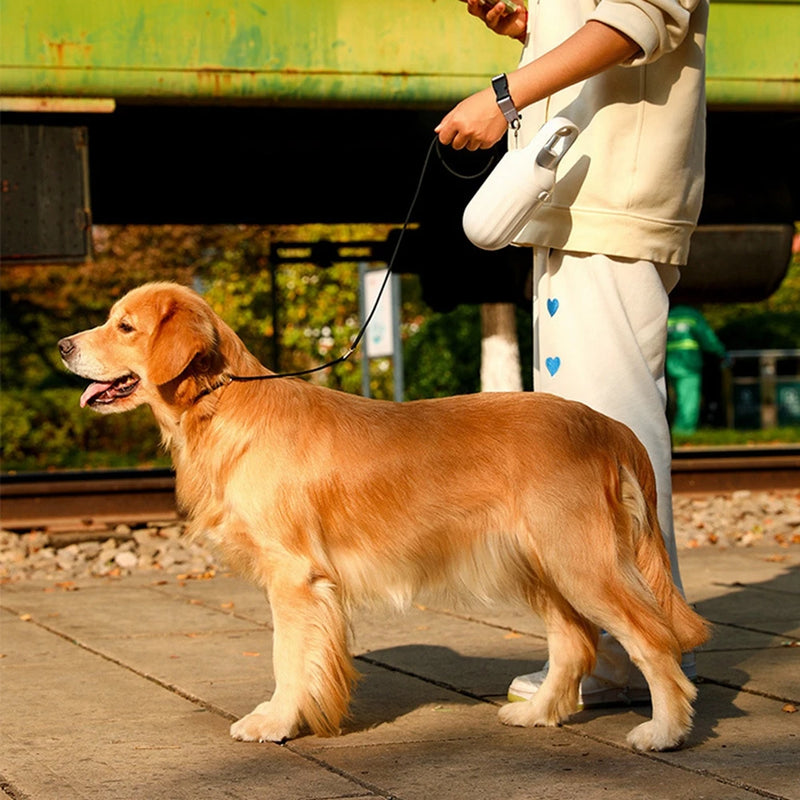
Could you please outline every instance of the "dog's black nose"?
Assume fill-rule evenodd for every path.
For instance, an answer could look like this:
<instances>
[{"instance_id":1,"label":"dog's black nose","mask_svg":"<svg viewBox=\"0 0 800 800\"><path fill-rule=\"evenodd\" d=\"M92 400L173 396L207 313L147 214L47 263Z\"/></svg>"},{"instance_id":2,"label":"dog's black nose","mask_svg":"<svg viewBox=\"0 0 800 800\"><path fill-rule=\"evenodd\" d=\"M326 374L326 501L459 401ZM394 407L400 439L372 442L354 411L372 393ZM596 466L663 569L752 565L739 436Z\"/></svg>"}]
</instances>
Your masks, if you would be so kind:
<instances>
[{"instance_id":1,"label":"dog's black nose","mask_svg":"<svg viewBox=\"0 0 800 800\"><path fill-rule=\"evenodd\" d=\"M58 341L58 348L62 357L66 357L72 352L74 348L74 344L70 338L64 338Z\"/></svg>"}]
</instances>

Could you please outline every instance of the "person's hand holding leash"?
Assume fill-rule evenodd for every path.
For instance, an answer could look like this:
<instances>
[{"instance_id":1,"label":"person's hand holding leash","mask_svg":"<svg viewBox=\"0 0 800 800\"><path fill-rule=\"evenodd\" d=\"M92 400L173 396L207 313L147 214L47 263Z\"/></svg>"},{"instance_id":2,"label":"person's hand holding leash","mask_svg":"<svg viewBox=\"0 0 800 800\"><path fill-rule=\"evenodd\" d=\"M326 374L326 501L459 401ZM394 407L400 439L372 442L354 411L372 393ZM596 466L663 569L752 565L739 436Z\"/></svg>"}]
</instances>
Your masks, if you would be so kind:
<instances>
[{"instance_id":1,"label":"person's hand holding leash","mask_svg":"<svg viewBox=\"0 0 800 800\"><path fill-rule=\"evenodd\" d=\"M445 145L450 145L457 150L465 148L472 151L482 148L488 148L492 146L504 136L507 130L507 122L497 105L495 95L490 87L464 99L447 114L435 129L441 143Z\"/></svg>"}]
</instances>

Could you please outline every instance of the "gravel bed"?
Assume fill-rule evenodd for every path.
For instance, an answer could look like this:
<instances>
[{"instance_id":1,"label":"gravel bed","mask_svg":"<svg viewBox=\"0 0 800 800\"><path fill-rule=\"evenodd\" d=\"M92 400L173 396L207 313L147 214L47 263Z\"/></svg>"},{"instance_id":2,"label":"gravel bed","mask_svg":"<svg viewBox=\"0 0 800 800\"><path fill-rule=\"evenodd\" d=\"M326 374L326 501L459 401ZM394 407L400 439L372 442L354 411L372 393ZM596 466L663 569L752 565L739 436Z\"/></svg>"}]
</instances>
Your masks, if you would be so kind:
<instances>
[{"instance_id":1,"label":"gravel bed","mask_svg":"<svg viewBox=\"0 0 800 800\"><path fill-rule=\"evenodd\" d=\"M210 578L225 567L211 552L182 538L183 524L174 522L149 523L135 528L122 525L97 534L97 538L86 540L86 532L67 543L68 537L43 531L20 533L0 531L0 584L30 579L51 580L68 584L78 579L95 578L114 578L140 573L172 575L176 580ZM756 492L742 491L727 495L707 496L676 495L673 502L678 548L715 547L746 547L758 544L770 544L788 548L800 545L800 490L796 492Z\"/></svg>"},{"instance_id":2,"label":"gravel bed","mask_svg":"<svg viewBox=\"0 0 800 800\"><path fill-rule=\"evenodd\" d=\"M97 533L97 538L86 539L87 533L77 533L73 537L62 533L49 534L45 531L34 531L23 533L0 531L0 583L30 579L42 579L66 582L88 578L114 578L139 573L158 573L172 575L178 578L209 578L214 576L220 567L214 556L199 544L190 542L182 537L184 524L173 522L154 522L133 528L127 525L119 525L107 531Z\"/></svg>"}]
</instances>

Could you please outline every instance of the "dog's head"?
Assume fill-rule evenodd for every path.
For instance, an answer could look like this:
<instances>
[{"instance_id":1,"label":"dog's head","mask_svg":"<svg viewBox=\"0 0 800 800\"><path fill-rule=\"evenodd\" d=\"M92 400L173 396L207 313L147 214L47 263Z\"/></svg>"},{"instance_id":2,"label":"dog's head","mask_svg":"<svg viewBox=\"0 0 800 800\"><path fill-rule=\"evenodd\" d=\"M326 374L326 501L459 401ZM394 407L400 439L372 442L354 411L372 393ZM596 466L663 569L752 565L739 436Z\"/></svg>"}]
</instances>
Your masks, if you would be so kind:
<instances>
[{"instance_id":1,"label":"dog's head","mask_svg":"<svg viewBox=\"0 0 800 800\"><path fill-rule=\"evenodd\" d=\"M192 364L215 352L218 341L217 318L203 299L189 288L167 283L151 283L132 290L113 306L104 325L63 338L58 344L63 363L71 371L92 382L81 397L81 406L88 406L101 413L122 412L164 396L160 388L180 378Z\"/></svg>"}]
</instances>

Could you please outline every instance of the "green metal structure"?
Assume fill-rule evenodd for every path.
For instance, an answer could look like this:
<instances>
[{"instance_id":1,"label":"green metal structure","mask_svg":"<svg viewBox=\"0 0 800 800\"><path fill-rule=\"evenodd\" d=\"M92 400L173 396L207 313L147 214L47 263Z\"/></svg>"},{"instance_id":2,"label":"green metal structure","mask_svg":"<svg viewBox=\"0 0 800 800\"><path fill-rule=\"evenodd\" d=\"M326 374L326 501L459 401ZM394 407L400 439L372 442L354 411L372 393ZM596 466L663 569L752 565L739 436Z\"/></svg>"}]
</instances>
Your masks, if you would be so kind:
<instances>
[{"instance_id":1,"label":"green metal structure","mask_svg":"<svg viewBox=\"0 0 800 800\"><path fill-rule=\"evenodd\" d=\"M237 4L201 0L0 0L0 96L17 98L110 99L120 102L227 103L309 106L382 106L406 108L440 107L455 102L480 86L503 65L513 69L520 47L514 42L492 35L455 0L271 0ZM800 107L800 3L783 0L712 0L708 44L708 95L710 107Z\"/></svg>"},{"instance_id":2,"label":"green metal structure","mask_svg":"<svg viewBox=\"0 0 800 800\"><path fill-rule=\"evenodd\" d=\"M520 43L490 33L456 0L255 0L239 4L215 0L0 0L0 97L3 182L2 209L7 235L0 242L0 261L60 257L85 247L89 223L162 224L345 222L396 222L402 219L436 123L458 100L487 85L490 76L517 65ZM782 280L790 255L794 222L800 218L800 2L785 0L711 0L707 55L708 137L704 210L692 247L694 260L681 283L685 301L705 297L730 300L764 297ZM431 269L427 283L448 303L518 299L518 287L501 288L498 276L514 272L465 242L459 216L475 186L456 181L433 161L418 210L418 245L405 244L409 271ZM69 176L85 175L80 186Z\"/></svg>"}]
</instances>

